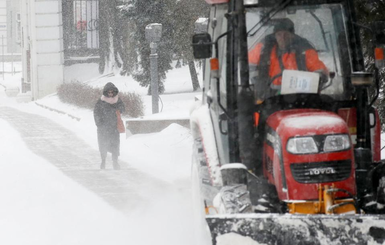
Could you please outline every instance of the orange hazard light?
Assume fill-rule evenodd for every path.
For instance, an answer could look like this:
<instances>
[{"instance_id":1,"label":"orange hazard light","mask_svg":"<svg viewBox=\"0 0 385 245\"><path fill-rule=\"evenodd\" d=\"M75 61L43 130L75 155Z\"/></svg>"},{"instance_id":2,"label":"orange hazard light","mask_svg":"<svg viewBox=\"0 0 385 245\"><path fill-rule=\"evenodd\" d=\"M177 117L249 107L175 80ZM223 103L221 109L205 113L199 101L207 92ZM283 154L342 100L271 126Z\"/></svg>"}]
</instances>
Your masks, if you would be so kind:
<instances>
[{"instance_id":1,"label":"orange hazard light","mask_svg":"<svg viewBox=\"0 0 385 245\"><path fill-rule=\"evenodd\" d=\"M218 71L219 69L219 60L217 58L214 58L210 59L210 65L211 71Z\"/></svg>"},{"instance_id":2,"label":"orange hazard light","mask_svg":"<svg viewBox=\"0 0 385 245\"><path fill-rule=\"evenodd\" d=\"M375 48L375 59L378 60L384 60L384 49L382 48Z\"/></svg>"},{"instance_id":3,"label":"orange hazard light","mask_svg":"<svg viewBox=\"0 0 385 245\"><path fill-rule=\"evenodd\" d=\"M254 115L254 125L257 126L259 125L259 121L260 115L258 112L255 112Z\"/></svg>"},{"instance_id":4,"label":"orange hazard light","mask_svg":"<svg viewBox=\"0 0 385 245\"><path fill-rule=\"evenodd\" d=\"M382 47L376 47L375 50L375 64L378 69L380 69L384 67L385 67L384 50L384 48Z\"/></svg>"}]
</instances>

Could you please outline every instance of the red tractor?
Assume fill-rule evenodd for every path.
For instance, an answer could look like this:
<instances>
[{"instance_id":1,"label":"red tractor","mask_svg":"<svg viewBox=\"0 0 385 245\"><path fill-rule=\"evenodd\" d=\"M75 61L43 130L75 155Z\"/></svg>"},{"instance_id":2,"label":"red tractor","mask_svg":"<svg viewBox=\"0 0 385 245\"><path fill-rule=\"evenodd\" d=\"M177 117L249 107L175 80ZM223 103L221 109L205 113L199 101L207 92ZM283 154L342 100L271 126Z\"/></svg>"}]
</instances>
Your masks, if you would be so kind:
<instances>
[{"instance_id":1,"label":"red tractor","mask_svg":"<svg viewBox=\"0 0 385 245\"><path fill-rule=\"evenodd\" d=\"M194 57L198 59L204 59L204 85L202 101L197 104L191 115L191 127L194 139L193 177L196 205L202 208L214 244L230 233L238 236L249 237L264 244L366 244L370 242L382 244L385 240L385 165L380 156L380 120L374 104L379 94L379 69L384 68L385 22L376 22L367 27L356 23L353 0L206 0L211 9L206 32L196 33L193 38ZM360 36L361 31L368 31L375 41L376 66L372 72L366 71ZM286 37L290 45L281 45L279 33Z\"/></svg>"}]
</instances>

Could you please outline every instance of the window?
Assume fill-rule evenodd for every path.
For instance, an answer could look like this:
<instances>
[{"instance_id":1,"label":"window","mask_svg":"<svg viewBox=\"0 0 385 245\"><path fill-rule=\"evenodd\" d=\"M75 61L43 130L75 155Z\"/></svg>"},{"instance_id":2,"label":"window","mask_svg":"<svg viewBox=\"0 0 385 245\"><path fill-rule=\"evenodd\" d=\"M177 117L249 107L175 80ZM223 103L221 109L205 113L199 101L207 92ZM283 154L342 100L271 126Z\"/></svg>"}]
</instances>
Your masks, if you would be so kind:
<instances>
[{"instance_id":1,"label":"window","mask_svg":"<svg viewBox=\"0 0 385 245\"><path fill-rule=\"evenodd\" d=\"M342 22L343 18L343 14L339 5L324 5L323 7L317 6L297 6L282 10L275 15L267 22L261 21L268 11L268 9L256 8L249 8L246 17L248 33L248 43L250 54L254 58L250 66L250 72L251 84L254 85L260 81L270 79L266 84L270 84L271 91L260 89L259 95L263 98L267 98L280 93L279 82L273 83L272 79L277 80L277 77L282 76L282 72L274 73L271 68L268 74L271 77L266 78L259 73L256 67L258 67L257 62L261 62L260 59L268 57L262 53L262 47L267 46L272 50L272 52L276 50L276 37L273 33L274 26L278 24L280 19L288 19L293 23L294 27L293 33L296 34L290 40L300 40L299 36L305 39L312 45L317 52L319 59L323 62L329 72L334 72L335 76L330 85L321 90L321 94L327 94L337 99L346 97L347 92L343 86L345 77L344 79L341 62L348 62L343 59L349 59L349 57L342 58L342 49L347 47L347 42L343 40L344 26ZM300 45L295 46L293 41L291 48L297 52L302 50L295 50L295 47L300 47ZM274 44L269 47L268 43ZM277 68L276 70L283 70ZM256 88L253 89L258 92Z\"/></svg>"}]
</instances>

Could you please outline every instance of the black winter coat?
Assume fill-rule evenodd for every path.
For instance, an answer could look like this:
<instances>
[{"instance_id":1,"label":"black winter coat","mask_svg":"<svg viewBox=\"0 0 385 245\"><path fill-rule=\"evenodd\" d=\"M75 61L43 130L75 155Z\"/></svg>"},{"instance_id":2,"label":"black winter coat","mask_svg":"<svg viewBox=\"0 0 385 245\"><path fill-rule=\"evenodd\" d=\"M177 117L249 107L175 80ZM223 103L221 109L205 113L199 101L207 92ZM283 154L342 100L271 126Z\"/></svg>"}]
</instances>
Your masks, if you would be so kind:
<instances>
[{"instance_id":1,"label":"black winter coat","mask_svg":"<svg viewBox=\"0 0 385 245\"><path fill-rule=\"evenodd\" d=\"M116 110L119 110L122 114L125 110L125 107L121 99L119 97L117 101L114 105L100 99L97 102L94 109L94 117L95 123L97 127L97 131L99 150L102 154L105 154L110 151L113 155L120 156L120 138L119 133L117 129L117 121ZM111 83L107 83L103 91L103 95L107 97L107 92L113 90L114 92L114 98L118 93L118 89Z\"/></svg>"}]
</instances>

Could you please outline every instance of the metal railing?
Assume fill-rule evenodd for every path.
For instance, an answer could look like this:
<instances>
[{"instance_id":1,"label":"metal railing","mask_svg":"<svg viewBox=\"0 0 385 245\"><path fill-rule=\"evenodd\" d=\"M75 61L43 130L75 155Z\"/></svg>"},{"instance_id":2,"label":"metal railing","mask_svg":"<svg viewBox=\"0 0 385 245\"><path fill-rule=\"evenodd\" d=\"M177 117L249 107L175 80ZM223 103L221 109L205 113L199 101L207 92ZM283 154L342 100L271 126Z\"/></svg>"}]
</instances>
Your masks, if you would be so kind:
<instances>
[{"instance_id":1,"label":"metal railing","mask_svg":"<svg viewBox=\"0 0 385 245\"><path fill-rule=\"evenodd\" d=\"M99 49L99 0L67 0L63 2L63 19L64 41L65 50L68 55L75 54L82 56L82 54L87 55L94 52Z\"/></svg>"}]
</instances>

